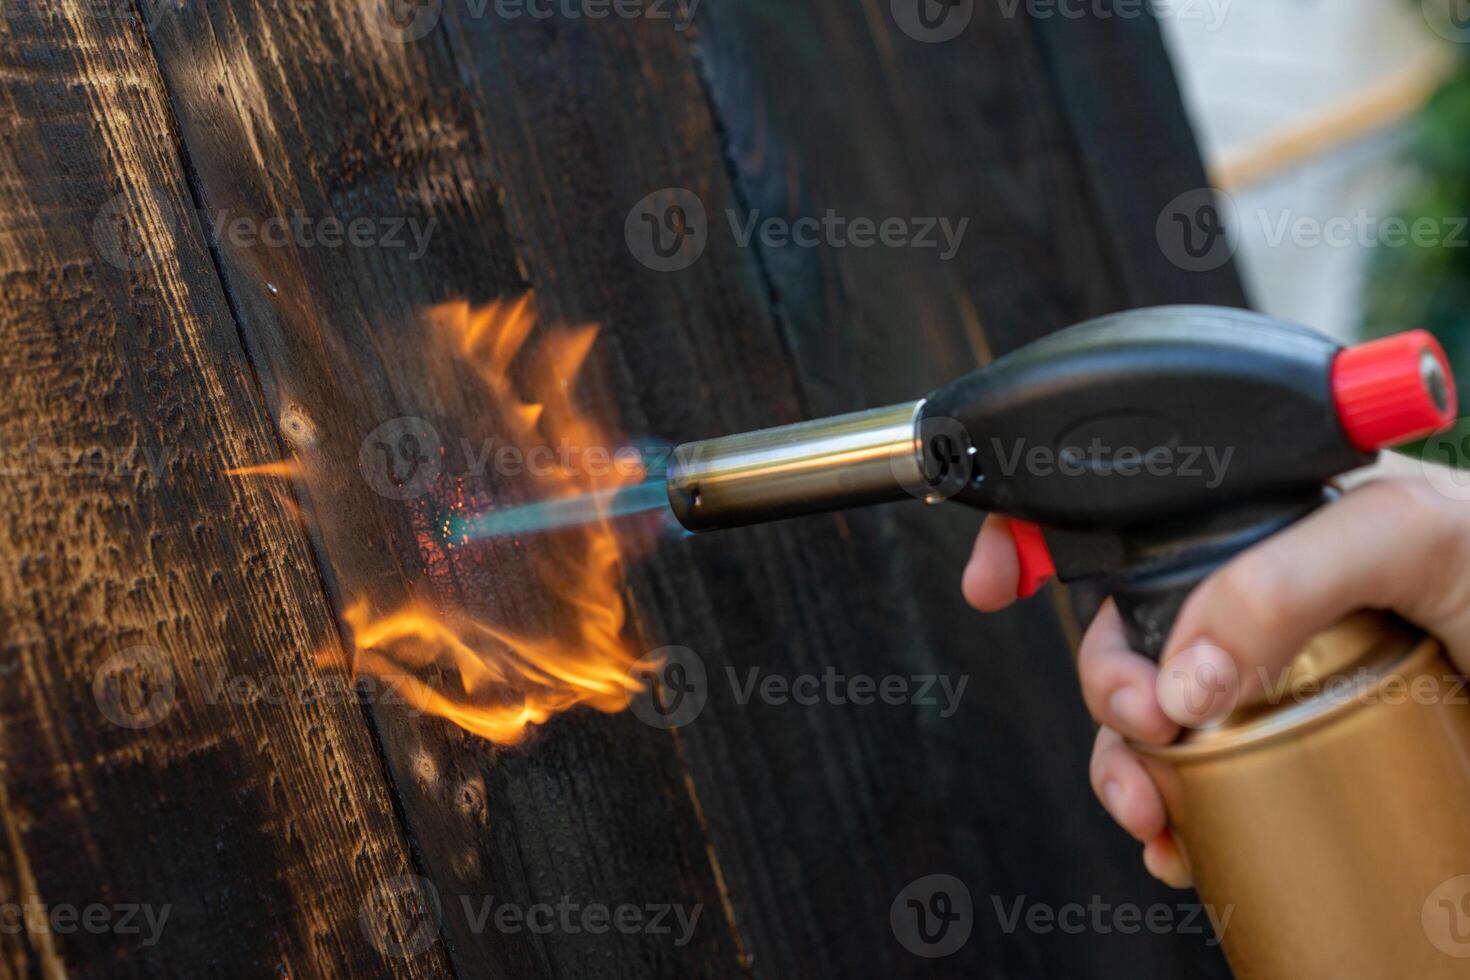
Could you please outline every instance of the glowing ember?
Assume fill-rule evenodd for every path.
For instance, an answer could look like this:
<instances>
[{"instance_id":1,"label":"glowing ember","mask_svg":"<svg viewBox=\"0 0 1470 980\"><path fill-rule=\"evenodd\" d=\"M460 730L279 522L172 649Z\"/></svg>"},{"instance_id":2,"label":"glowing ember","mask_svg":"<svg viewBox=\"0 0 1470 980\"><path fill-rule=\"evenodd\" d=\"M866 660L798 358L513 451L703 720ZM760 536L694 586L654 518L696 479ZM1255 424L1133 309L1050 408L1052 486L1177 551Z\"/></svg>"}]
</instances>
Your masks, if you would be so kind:
<instances>
[{"instance_id":1,"label":"glowing ember","mask_svg":"<svg viewBox=\"0 0 1470 980\"><path fill-rule=\"evenodd\" d=\"M262 464L228 469L224 471L225 475L238 478L253 477L265 477L288 480L295 480L304 476L302 468L296 460L281 460ZM299 521L304 522L305 518L301 509L293 497L289 486L267 485L269 492L279 505Z\"/></svg>"},{"instance_id":2,"label":"glowing ember","mask_svg":"<svg viewBox=\"0 0 1470 980\"><path fill-rule=\"evenodd\" d=\"M580 703L608 713L622 710L642 687L628 672L639 656L622 636L627 613L621 589L621 552L611 522L621 490L641 484L646 474L638 458L621 455L616 466L577 465L587 449L612 447L610 435L575 405L572 385L598 334L595 326L541 328L533 345L527 343L537 325L533 297L529 293L513 301L497 301L476 309L461 301L429 310L429 323L477 373L505 431L505 442L523 449L565 445L573 448L524 473L530 494L537 503L575 502L578 520L562 522L528 548L535 579L527 585L556 599L558 626L555 635L522 635L456 612L447 614L415 602L384 615L375 615L368 601L357 602L345 615L352 632L354 672L387 680L412 706L498 743L511 744L522 740L532 726ZM512 377L512 365L537 400L522 398Z\"/></svg>"},{"instance_id":3,"label":"glowing ember","mask_svg":"<svg viewBox=\"0 0 1470 980\"><path fill-rule=\"evenodd\" d=\"M225 475L237 477L250 476L265 476L292 479L301 475L301 469L295 461L283 460L252 466L242 467L226 470Z\"/></svg>"}]
</instances>

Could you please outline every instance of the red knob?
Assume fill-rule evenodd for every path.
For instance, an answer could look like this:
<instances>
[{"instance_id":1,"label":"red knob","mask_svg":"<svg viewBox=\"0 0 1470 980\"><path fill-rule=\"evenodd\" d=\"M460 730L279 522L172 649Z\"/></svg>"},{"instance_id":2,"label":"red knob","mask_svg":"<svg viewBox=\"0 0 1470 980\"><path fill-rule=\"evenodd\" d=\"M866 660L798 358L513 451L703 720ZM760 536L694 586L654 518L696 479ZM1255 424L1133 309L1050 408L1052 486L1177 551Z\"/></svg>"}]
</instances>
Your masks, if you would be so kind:
<instances>
[{"instance_id":1,"label":"red knob","mask_svg":"<svg viewBox=\"0 0 1470 980\"><path fill-rule=\"evenodd\" d=\"M1342 428L1356 447L1368 452L1419 438L1447 428L1454 420L1456 409L1456 391L1446 356L1438 341L1426 331L1418 330L1374 341L1341 351L1333 363L1331 385Z\"/></svg>"},{"instance_id":2,"label":"red knob","mask_svg":"<svg viewBox=\"0 0 1470 980\"><path fill-rule=\"evenodd\" d=\"M1028 598L1036 594L1055 573L1055 564L1039 525L1010 518L1009 522L1020 567L1018 586L1018 597Z\"/></svg>"}]
</instances>

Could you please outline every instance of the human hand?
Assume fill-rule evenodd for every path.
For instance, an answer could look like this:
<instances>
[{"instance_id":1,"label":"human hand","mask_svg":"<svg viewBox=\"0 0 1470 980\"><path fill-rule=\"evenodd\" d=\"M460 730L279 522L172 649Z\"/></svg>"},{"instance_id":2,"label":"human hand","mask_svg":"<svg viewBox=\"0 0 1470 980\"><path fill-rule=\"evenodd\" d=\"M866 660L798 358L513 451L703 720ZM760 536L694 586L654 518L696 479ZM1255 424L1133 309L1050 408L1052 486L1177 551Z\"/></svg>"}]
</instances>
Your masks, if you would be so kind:
<instances>
[{"instance_id":1,"label":"human hand","mask_svg":"<svg viewBox=\"0 0 1470 980\"><path fill-rule=\"evenodd\" d=\"M1125 738L1148 744L1167 744L1178 736L1181 726L1199 727L1218 720L1236 704L1260 690L1263 680L1288 665L1311 637L1357 609L1390 609L1443 640L1459 670L1470 673L1470 503L1442 494L1421 477L1372 481L1241 555L1201 584L1185 603L1158 665L1128 647L1118 609L1109 599L1085 634L1077 660L1086 707L1100 726L1090 766L1090 782L1109 814L1144 846L1143 859L1151 874L1174 887L1189 887L1190 873L1168 828L1163 799ZM1016 601L1019 568L1008 522L992 517L985 521L961 581L965 600L982 611L997 611Z\"/></svg>"}]
</instances>

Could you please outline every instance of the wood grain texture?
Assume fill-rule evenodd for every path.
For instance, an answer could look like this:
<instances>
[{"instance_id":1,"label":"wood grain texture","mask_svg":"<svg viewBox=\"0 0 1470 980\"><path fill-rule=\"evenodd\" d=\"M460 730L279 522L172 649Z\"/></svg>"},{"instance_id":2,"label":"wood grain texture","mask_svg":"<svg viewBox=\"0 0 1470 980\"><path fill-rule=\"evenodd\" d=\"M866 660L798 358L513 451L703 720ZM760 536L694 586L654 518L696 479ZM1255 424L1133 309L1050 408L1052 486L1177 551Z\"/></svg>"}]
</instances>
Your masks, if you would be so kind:
<instances>
[{"instance_id":1,"label":"wood grain texture","mask_svg":"<svg viewBox=\"0 0 1470 980\"><path fill-rule=\"evenodd\" d=\"M535 539L446 552L432 531L454 502L515 503L525 491L513 478L477 471L465 450L505 431L470 371L430 339L424 311L447 300L480 303L534 289L542 320L605 325L577 394L602 420L630 436L676 441L905 399L1063 324L1144 301L1239 299L1229 267L1195 280L1144 251L1165 189L1203 178L1173 94L1139 90L1148 110L1094 96L1100 75L1130 71L1161 89L1172 85L1154 25L1136 20L1066 33L978 4L968 28L945 44L924 44L896 29L888 0L704 2L686 31L666 18L500 17L494 4L370 0L143 0L138 17L60 18L66 44L41 40L41 19L8 14L10 120L52 118L41 163L12 155L3 169L6 325L23 340L3 357L26 409L3 416L12 443L47 418L52 442L171 448L162 479L34 475L10 528L17 555L1 587L24 600L3 650L29 684L0 698L11 846L0 850L0 882L10 895L96 885L131 895L162 887L215 916L182 921L167 954L133 950L134 972L240 973L504 976L1224 976L1199 937L1014 932L997 911L1028 903L1180 902L1145 882L1133 845L1102 816L1084 779L1090 735L1061 626L1044 601L992 618L964 611L955 585L978 519L912 504L664 544L628 565L629 635L645 650L673 643L696 649L711 679L704 713L675 735L581 709L554 721L526 745L503 750L388 701L371 706L381 763L355 709L194 707L186 677L176 709L142 733L106 727L89 701L91 671L118 649L161 649L173 665L273 664L288 677L316 676L308 655L336 635L312 560L338 613L365 596L382 612L416 596L519 630L554 629L564 611L528 575ZM828 209L846 218L967 221L958 249L742 246L734 227L752 217L821 217ZM952 716L932 704L768 703L739 693L753 671L760 675L967 678ZM917 959L894 939L890 907L907 882L939 872L966 882L976 917L970 942L944 960ZM476 921L486 904L659 904L701 909L692 935L496 928ZM445 440L444 479L405 501L375 491L358 454L377 427L405 417L428 419ZM688 268L658 273L641 263L625 222L640 200L673 187L699 200L708 241ZM0 937L0 970L101 972L106 951L69 936ZM285 482L218 480L218 470L284 454L299 467L311 552L290 526ZM261 235L271 221L296 217L429 233L357 244ZM90 222L121 191L106 219L126 269L100 264ZM385 764L418 865L397 837L378 781ZM219 938L220 918L254 907L250 928ZM204 208L221 282L190 211Z\"/></svg>"},{"instance_id":2,"label":"wood grain texture","mask_svg":"<svg viewBox=\"0 0 1470 980\"><path fill-rule=\"evenodd\" d=\"M1136 9L1112 0L1098 0L1092 16L1079 19L1055 16L1031 22L1062 110L1062 121L1072 132L1084 188L1096 213L1112 276L1129 307L1192 302L1244 308L1248 299L1233 263L1223 261L1201 269L1161 246L1159 224L1171 217L1172 206L1182 195L1192 202L1210 187L1156 20L1131 14Z\"/></svg>"},{"instance_id":3,"label":"wood grain texture","mask_svg":"<svg viewBox=\"0 0 1470 980\"><path fill-rule=\"evenodd\" d=\"M636 98L673 99L664 89L697 92L692 78L642 78L646 44L630 33L603 51L591 46L604 25L578 28L528 21L518 51L464 50L448 19L415 43L390 40L371 3L244 0L181 10L160 19L152 35L206 209L262 222L276 215L435 222L426 254L387 247L252 246L227 235L218 252L274 414L299 420L311 438L295 442L323 563L341 607L366 597L383 613L414 596L521 633L554 630L566 610L534 583L529 564L545 541L500 541L446 552L433 533L452 497L496 505L517 501L525 489L492 468L477 474L460 441L503 440L506 428L467 368L425 334L425 309L447 301L483 302L536 289L543 322L609 322L580 389L597 417L618 420L620 395L641 390L614 338L613 315L633 312L586 301L566 282L621 254L621 211L614 172L586 185L601 196L594 218L554 164L532 153L584 160L588 174L605 162L593 128L601 117L631 126L619 155L636 161L632 141L654 117L631 106ZM442 900L452 959L466 976L735 976L743 970L699 817L672 737L635 719L579 711L558 720L528 746L503 751L444 722L383 705L374 712L411 834ZM692 937L649 932L501 929L472 915L488 899L525 908L538 904L669 905L702 910ZM371 432L402 416L428 419L448 446L442 479L411 500L380 496L359 468L359 450ZM557 204L556 230L580 239L582 226L618 209L617 237L594 249L562 248L550 260L535 250L542 233L518 223L511 211L539 199ZM519 105L494 108L524 114L513 126L488 127L488 103L469 76L480 63L488 70L530 70L533 84ZM719 174L712 138L669 131L670 160ZM739 355L759 371L782 367L757 345ZM594 92L628 100L614 110L578 103ZM509 183L505 173L518 153L531 174ZM716 296L734 292L714 270ZM550 136L527 146L522 129Z\"/></svg>"},{"instance_id":4,"label":"wood grain texture","mask_svg":"<svg viewBox=\"0 0 1470 980\"><path fill-rule=\"evenodd\" d=\"M0 973L35 977L446 976L448 967L439 951L412 960L383 958L364 933L385 914L383 941L394 941L392 914L369 903L379 883L415 873L361 709L351 697L312 691L314 651L337 640L305 537L277 501L222 474L277 445L193 212L160 79L139 21L118 4L5 4L0 19L0 372L6 391L0 423L7 487L0 580L0 842L5 926ZM16 916L16 903L43 909Z\"/></svg>"},{"instance_id":5,"label":"wood grain texture","mask_svg":"<svg viewBox=\"0 0 1470 980\"><path fill-rule=\"evenodd\" d=\"M743 208L788 219L826 214L968 223L961 247L946 261L940 249L762 249L758 253L816 415L910 398L1051 330L1140 302L1116 273L1115 232L1097 214L1086 153L1052 95L1055 85L1084 86L1089 77L1061 79L1034 42L1033 24L981 3L960 35L935 45L909 37L889 15L890 5L818 0L799 9L762 2L712 6L699 21L695 45ZM1086 794L1086 772L1093 732L1077 694L1072 664L1051 609L1040 599L1002 617L979 617L952 598L976 525L974 515L895 507L847 515L851 554L837 621L856 619L852 634L827 653L850 672L881 674L909 667L970 678L972 693L950 719L919 711L861 716L843 738L864 746L862 782L850 778L839 794L885 814L886 890L818 881L808 888L848 914L857 906L876 924L903 883L939 870L966 881L978 912L970 946L939 964L884 963L887 969L1030 976L1063 975L1086 963L1088 976L1226 975L1222 960L1199 936L1055 935L1017 940L996 912L1021 897L1047 905L1168 902L1171 894L1146 877L1127 838ZM771 756L768 774L745 766L737 783L710 782L710 808L738 841L750 801L782 795L783 777L804 751L793 745L790 757ZM1141 152L1113 161L1131 192L1130 175L1197 168L1181 117L1160 115L1157 161ZM769 894L776 858L764 841L750 837L746 861L726 860L735 896ZM826 969L861 969L895 950L877 943L855 949L832 942ZM1137 23L1128 43L1148 73L1167 64L1151 24ZM1131 120L1110 115L1093 119L1124 144ZM685 738L696 765L704 727ZM855 841L825 841L834 858ZM812 954L790 938L783 947Z\"/></svg>"}]
</instances>

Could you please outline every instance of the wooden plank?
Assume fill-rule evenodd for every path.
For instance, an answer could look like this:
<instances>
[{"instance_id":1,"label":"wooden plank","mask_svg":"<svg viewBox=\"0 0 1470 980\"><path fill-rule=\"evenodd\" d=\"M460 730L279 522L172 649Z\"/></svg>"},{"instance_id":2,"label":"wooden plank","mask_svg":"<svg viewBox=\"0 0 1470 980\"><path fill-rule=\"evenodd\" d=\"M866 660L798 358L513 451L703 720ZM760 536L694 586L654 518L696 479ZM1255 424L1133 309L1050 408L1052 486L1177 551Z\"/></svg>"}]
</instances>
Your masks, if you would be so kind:
<instances>
[{"instance_id":1,"label":"wooden plank","mask_svg":"<svg viewBox=\"0 0 1470 980\"><path fill-rule=\"evenodd\" d=\"M889 6L817 1L800 7L763 3L710 6L699 21L695 45L743 208L788 219L820 215L967 222L967 235L949 261L936 249L775 249L759 253L816 414L911 398L1005 350L1062 326L1137 302L1122 276L1113 233L1099 217L1081 137L1053 99L1055 69L1034 43L1031 25L982 3L955 39L935 45L910 36L889 16ZM940 869L969 883L976 906L975 933L968 946L937 969L1055 976L1081 969L1164 975L1225 976L1222 960L1196 936L1008 935L991 903L1011 904L1020 894L1055 907L1097 896L1144 905L1172 899L1139 866L1135 847L1092 800L1085 774L1092 737L1067 650L1050 610L1039 601L998 619L965 611L953 595L978 520L969 514L894 508L847 516L856 579L837 587L847 594L832 619L855 621L854 633L832 652L851 673L895 671L894 656L942 674L969 674L974 693L951 719L879 715L844 737L864 747L862 781L850 778L843 795L881 813L884 799L905 800L904 817L883 828L886 887L850 900L874 927L903 883ZM751 820L750 803L779 795L782 776L809 748L790 746L790 754L723 791L705 787L715 839ZM1199 167L1191 146L1174 138L1152 160L1142 151L1122 161L1108 204L1154 180L1151 167L1171 174ZM779 854L753 837L746 860L725 860L736 897L769 894ZM862 969L891 950L829 942L831 959L807 968ZM1146 146L1138 120L1128 117L1110 139L1119 146ZM686 737L692 767L701 774L702 727ZM1156 49L1140 55L1150 73L1165 55ZM889 970L913 970L913 960L888 961Z\"/></svg>"},{"instance_id":2,"label":"wooden plank","mask_svg":"<svg viewBox=\"0 0 1470 980\"><path fill-rule=\"evenodd\" d=\"M1184 220L1195 245L1204 249L1217 233L1218 223L1204 211L1214 198L1157 23L1145 9L1110 0L1100 0L1085 18L1043 17L1032 22L1075 144L1117 280L1130 307L1191 302L1243 307L1249 302L1226 246L1205 250L1202 258L1192 257L1180 235Z\"/></svg>"},{"instance_id":3,"label":"wooden plank","mask_svg":"<svg viewBox=\"0 0 1470 980\"><path fill-rule=\"evenodd\" d=\"M681 439L911 396L987 354L1126 299L1070 147L1071 136L1044 89L1048 77L1018 28L987 22L975 45L941 58L859 18L855 7L821 4L814 13L761 6L748 31L780 27L769 58L730 32L744 14L721 11L698 24L709 92L726 114L712 120L686 42L662 23L504 21L452 5L418 42L399 46L354 20L361 7L239 4L167 18L154 33L206 204L262 218L299 208L316 215L438 217L426 269L382 250L220 249L276 414L311 420L310 481L325 559L340 597L438 580L415 539L426 518L373 497L354 473L361 437L390 417L422 414L444 432L492 432L496 421L464 390L432 384L415 329L424 306L454 297L480 301L535 286L546 318L606 323L585 397L631 432ZM667 546L632 567L630 585L646 647L674 641L696 648L714 676L708 707L678 739L755 973L922 971L891 936L888 906L908 879L945 868L973 883L979 931L962 953L926 968L1024 972L1118 959L1105 941L1004 936L988 899L1025 893L1072 901L1082 881L1142 887L1134 856L1096 810L1080 775L1087 733L1059 630L1043 610L986 620L958 611L953 588L972 518L873 512ZM494 892L524 903L564 894L606 896L628 881L682 901L718 902L679 756L627 718L562 718L531 746L497 754L422 722L379 711L387 753L426 862L446 896ZM979 222L953 268L936 270L921 256L872 256L813 271L809 254L789 263L739 247L722 227L726 210L776 206L805 167L812 201L914 217L933 210ZM724 668L819 675L828 665L855 674L961 673L1005 699L967 700L953 719L914 708L864 713L849 705L739 704ZM668 186L696 193L712 223L704 258L676 274L645 270L623 245L624 219L636 200ZM462 967L618 974L603 940L483 935L450 923ZM495 549L490 559L455 558L450 600L517 626L553 616L517 577L515 549ZM634 964L734 969L734 940L715 935L700 952L630 941L614 951ZM1005 652L1031 648L1038 633L1049 638L1025 665L998 655L978 665L952 638ZM825 107L808 115L758 87L779 82ZM958 110L926 93L974 90L984 97ZM1050 854L1040 893L1029 888L1038 854ZM745 95L772 123L730 112ZM1156 963L1196 959L1158 944ZM493 481L477 489L499 501L514 491Z\"/></svg>"},{"instance_id":4,"label":"wooden plank","mask_svg":"<svg viewBox=\"0 0 1470 980\"><path fill-rule=\"evenodd\" d=\"M589 246L581 232L580 193L607 193L607 178L570 190L552 164L513 184L506 181L507 156L537 152L584 156L590 173L600 151L594 140L567 141L557 126L583 129L597 110L557 108L552 99L622 91L622 98L677 99L696 88L690 75L643 77L640 59L669 60L632 35L601 51L589 38L601 28L520 31L520 51L467 50L447 19L416 43L401 43L357 0L238 2L191 6L161 19L152 33L206 208L256 222L299 212L313 219L433 219L434 232L423 257L392 247L268 246L225 235L218 252L275 416L296 419L312 435L291 447L301 465L324 566L343 610L366 596L383 613L416 596L522 634L554 631L568 613L531 574L551 545L540 539L445 550L434 529L451 501L503 504L523 499L524 485L492 467L479 474L458 447L505 436L507 422L469 368L426 332L426 309L452 300L478 304L535 289L542 322L617 321L649 306L589 303L565 282L596 273L610 256L627 261L620 236ZM443 901L454 962L466 976L727 976L742 973L739 950L674 740L632 717L577 711L552 723L529 744L502 751L439 720L380 705L374 714L411 834ZM659 904L701 915L691 937L649 932L507 929L477 924L475 913L488 898L513 906ZM377 427L410 415L431 421L448 448L443 478L403 501L378 495L359 469L359 450ZM578 395L600 420L621 417L636 433L644 420L618 412L621 392L637 388L611 326L599 341ZM538 88L506 110L523 114L513 126L490 128L467 75L499 68L499 58L522 61ZM678 165L719 169L708 138L675 131L666 133ZM556 227L529 230L510 213L537 198L557 202ZM564 233L572 239L549 260L539 250L543 235ZM769 347L756 344L738 357L767 371ZM534 130L544 123L552 138L527 146L518 129ZM720 273L712 295L734 291ZM616 286L636 300L637 283Z\"/></svg>"},{"instance_id":5,"label":"wooden plank","mask_svg":"<svg viewBox=\"0 0 1470 980\"><path fill-rule=\"evenodd\" d=\"M79 2L6 5L0 15L0 372L7 391L0 426L9 482L0 577L0 763L5 972L45 977L356 976L442 977L449 971L440 946L408 959L384 954L418 927L410 907L383 905L384 888L416 874L361 710L352 697L317 687L314 655L339 641L305 537L280 500L223 472L274 452L279 440L264 409L193 210L162 85L141 27L125 5ZM14 902L35 906L17 935Z\"/></svg>"}]
</instances>

